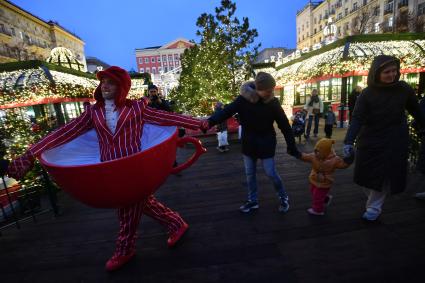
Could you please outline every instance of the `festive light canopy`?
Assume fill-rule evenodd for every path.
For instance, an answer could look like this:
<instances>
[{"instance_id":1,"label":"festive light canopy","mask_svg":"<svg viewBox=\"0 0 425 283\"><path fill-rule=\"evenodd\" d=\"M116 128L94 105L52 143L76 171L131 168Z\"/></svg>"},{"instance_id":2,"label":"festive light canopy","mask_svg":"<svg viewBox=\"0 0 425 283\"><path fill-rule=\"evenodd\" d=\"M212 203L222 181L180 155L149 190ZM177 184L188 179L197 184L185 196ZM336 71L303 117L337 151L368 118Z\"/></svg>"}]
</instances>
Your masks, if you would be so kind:
<instances>
[{"instance_id":1,"label":"festive light canopy","mask_svg":"<svg viewBox=\"0 0 425 283\"><path fill-rule=\"evenodd\" d=\"M85 101L93 99L93 93L99 82L93 74L89 74L54 65L39 61L29 61L25 62L20 62L0 64L0 109L4 109L18 107L52 103L79 101ZM139 98L143 95L146 88L146 78L142 76L137 76L132 78L132 83L129 98L135 99Z\"/></svg>"},{"instance_id":2,"label":"festive light canopy","mask_svg":"<svg viewBox=\"0 0 425 283\"><path fill-rule=\"evenodd\" d=\"M72 101L78 99L90 99L94 90L98 83L96 79L93 75L89 76L84 73L81 75L63 72L53 68L49 69L50 65L44 64L41 62L34 61L33 64L28 64L26 68L20 68L19 64L17 65L18 69L0 72L0 109L2 109L50 103ZM0 70L4 67L11 67L6 64L1 64Z\"/></svg>"},{"instance_id":3,"label":"festive light canopy","mask_svg":"<svg viewBox=\"0 0 425 283\"><path fill-rule=\"evenodd\" d=\"M334 44L332 49L329 48L322 51L318 50L314 53L277 67L275 75L279 85L294 84L301 82L319 80L324 77L343 77L357 75L367 75L369 66L375 56L383 54L395 56L400 59L402 72L414 72L425 71L425 40L423 35L415 39L401 39L395 36L392 40L390 35L386 35L387 39L377 41L376 36L367 36L355 37L350 40L342 41ZM256 68L256 71L265 69L263 65L261 68Z\"/></svg>"}]
</instances>

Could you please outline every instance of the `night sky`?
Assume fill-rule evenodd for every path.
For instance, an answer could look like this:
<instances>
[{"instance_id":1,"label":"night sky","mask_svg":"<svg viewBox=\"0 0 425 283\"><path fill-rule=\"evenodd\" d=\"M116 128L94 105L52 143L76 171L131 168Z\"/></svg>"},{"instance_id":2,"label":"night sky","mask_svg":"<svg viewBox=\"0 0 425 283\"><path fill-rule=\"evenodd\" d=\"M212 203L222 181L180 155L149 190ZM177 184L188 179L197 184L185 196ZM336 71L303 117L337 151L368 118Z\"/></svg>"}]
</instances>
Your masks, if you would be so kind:
<instances>
[{"instance_id":1,"label":"night sky","mask_svg":"<svg viewBox=\"0 0 425 283\"><path fill-rule=\"evenodd\" d=\"M196 20L204 12L214 14L214 8L220 5L220 0L209 1L205 0L128 0L112 1L90 0L12 0L13 3L46 21L53 20L78 36L85 41L85 56L94 56L111 65L118 65L127 69L136 68L135 49L153 46L159 46L179 38L193 39L198 42L196 35ZM296 48L296 12L304 6L308 1L266 0L260 1L245 0L236 2L237 8L236 15L241 21L243 17L249 17L250 27L258 29L257 43L262 43L261 49L271 47L279 47Z\"/></svg>"}]
</instances>

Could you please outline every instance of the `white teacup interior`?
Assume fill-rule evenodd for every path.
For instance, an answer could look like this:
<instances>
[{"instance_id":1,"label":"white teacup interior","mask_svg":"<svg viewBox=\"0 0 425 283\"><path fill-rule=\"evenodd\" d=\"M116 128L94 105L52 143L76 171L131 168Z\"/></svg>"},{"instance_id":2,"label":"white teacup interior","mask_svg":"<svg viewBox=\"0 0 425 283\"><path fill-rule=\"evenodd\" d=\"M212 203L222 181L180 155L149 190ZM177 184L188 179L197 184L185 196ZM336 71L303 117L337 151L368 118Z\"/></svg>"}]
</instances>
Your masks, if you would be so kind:
<instances>
[{"instance_id":1,"label":"white teacup interior","mask_svg":"<svg viewBox=\"0 0 425 283\"><path fill-rule=\"evenodd\" d=\"M65 144L49 150L42 153L42 158L46 161L54 165L67 166L86 165L100 163L100 152L98 138L94 128ZM141 140L141 151L143 151L153 147L163 142L171 136L175 132L176 128L175 126L162 126L151 124L144 124Z\"/></svg>"}]
</instances>

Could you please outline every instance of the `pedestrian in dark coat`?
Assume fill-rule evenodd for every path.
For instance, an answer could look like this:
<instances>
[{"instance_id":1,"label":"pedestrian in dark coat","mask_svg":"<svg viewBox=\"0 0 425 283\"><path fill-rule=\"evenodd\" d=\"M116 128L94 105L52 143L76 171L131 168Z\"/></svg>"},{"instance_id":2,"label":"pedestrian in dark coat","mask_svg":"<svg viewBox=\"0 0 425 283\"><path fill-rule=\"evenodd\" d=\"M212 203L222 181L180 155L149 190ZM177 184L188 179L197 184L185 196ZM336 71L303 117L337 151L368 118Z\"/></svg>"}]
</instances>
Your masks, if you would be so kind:
<instances>
[{"instance_id":1,"label":"pedestrian in dark coat","mask_svg":"<svg viewBox=\"0 0 425 283\"><path fill-rule=\"evenodd\" d=\"M396 58L385 55L376 56L373 61L368 74L367 86L358 98L354 110L351 123L345 138L344 153L348 155L352 152L354 142L356 141L356 157L354 173L354 182L367 189L368 200L366 206L366 211L363 215L364 220L375 221L381 213L383 204L387 193L399 193L405 190L407 173L408 141L408 132L406 110L418 121L421 127L425 127L425 119L420 110L414 90L405 82L400 80L400 61Z\"/></svg>"},{"instance_id":2,"label":"pedestrian in dark coat","mask_svg":"<svg viewBox=\"0 0 425 283\"><path fill-rule=\"evenodd\" d=\"M261 72L257 74L255 81L247 82L241 86L241 94L221 111L216 113L209 118L210 126L220 123L238 113L240 122L242 127L241 142L248 187L248 201L240 207L240 211L245 212L249 212L258 208L256 172L256 164L258 159L262 160L263 168L267 175L273 183L275 189L280 199L279 212L287 212L289 208L288 197L283 185L280 177L276 170L274 159L277 141L274 126L275 121L286 139L288 153L300 159L301 154L297 149L291 127L278 99L274 95L274 88L276 84L274 78L268 73Z\"/></svg>"},{"instance_id":3,"label":"pedestrian in dark coat","mask_svg":"<svg viewBox=\"0 0 425 283\"><path fill-rule=\"evenodd\" d=\"M332 106L329 106L324 116L325 120L325 124L324 131L326 135L326 138L331 139L333 131L333 127L336 123L336 117L333 111L333 110Z\"/></svg>"},{"instance_id":4,"label":"pedestrian in dark coat","mask_svg":"<svg viewBox=\"0 0 425 283\"><path fill-rule=\"evenodd\" d=\"M362 87L358 85L354 88L354 89L349 96L348 100L349 116L349 122L351 123L352 118L352 114L354 110L355 105L358 97L361 93L362 91Z\"/></svg>"}]
</instances>

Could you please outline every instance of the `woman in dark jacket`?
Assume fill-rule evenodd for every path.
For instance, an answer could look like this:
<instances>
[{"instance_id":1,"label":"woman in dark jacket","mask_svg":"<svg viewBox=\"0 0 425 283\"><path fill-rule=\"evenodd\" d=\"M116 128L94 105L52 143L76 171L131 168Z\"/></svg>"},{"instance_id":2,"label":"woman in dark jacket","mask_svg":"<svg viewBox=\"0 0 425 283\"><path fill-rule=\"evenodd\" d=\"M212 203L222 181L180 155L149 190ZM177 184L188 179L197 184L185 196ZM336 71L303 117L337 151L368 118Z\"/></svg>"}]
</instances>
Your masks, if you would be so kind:
<instances>
[{"instance_id":1,"label":"woman in dark jacket","mask_svg":"<svg viewBox=\"0 0 425 283\"><path fill-rule=\"evenodd\" d=\"M366 220L375 221L381 213L383 204L387 193L399 193L405 190L407 173L408 141L408 132L406 110L418 121L421 126L425 127L425 119L420 110L414 90L405 82L400 80L400 61L396 58L385 55L379 55L373 61L368 75L367 86L357 100L354 110L351 123L345 138L344 154L348 155L352 152L354 141L356 141L356 157L354 173L354 181L359 185L365 187L368 198L366 205L366 210L362 217Z\"/></svg>"},{"instance_id":2,"label":"woman in dark jacket","mask_svg":"<svg viewBox=\"0 0 425 283\"><path fill-rule=\"evenodd\" d=\"M259 72L256 77L255 82L248 82L241 86L241 94L230 104L221 111L214 114L209 118L210 126L217 124L225 120L238 113L242 129L241 142L248 187L248 201L239 209L243 212L249 212L258 208L256 172L256 165L257 159L261 159L265 171L267 175L272 181L275 189L280 199L279 211L283 212L287 212L289 208L288 196L284 188L280 177L276 171L274 159L276 144L276 133L273 125L275 121L285 138L288 148L288 153L299 158L301 155L296 147L293 134L287 118L282 108L278 99L274 97L274 93L275 81L269 73Z\"/></svg>"}]
</instances>

